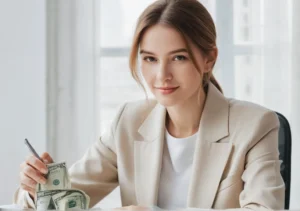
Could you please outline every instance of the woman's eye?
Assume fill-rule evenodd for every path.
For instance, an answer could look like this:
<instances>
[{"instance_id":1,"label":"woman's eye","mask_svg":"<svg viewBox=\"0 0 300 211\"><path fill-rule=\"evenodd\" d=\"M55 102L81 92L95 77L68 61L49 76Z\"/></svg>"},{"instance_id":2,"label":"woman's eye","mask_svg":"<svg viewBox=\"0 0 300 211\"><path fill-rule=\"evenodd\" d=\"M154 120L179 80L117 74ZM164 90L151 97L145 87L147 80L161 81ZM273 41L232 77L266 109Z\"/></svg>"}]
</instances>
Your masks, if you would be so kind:
<instances>
[{"instance_id":1,"label":"woman's eye","mask_svg":"<svg viewBox=\"0 0 300 211\"><path fill-rule=\"evenodd\" d=\"M173 59L176 61L183 61L187 59L187 57L180 55L178 56L177 56Z\"/></svg>"},{"instance_id":2,"label":"woman's eye","mask_svg":"<svg viewBox=\"0 0 300 211\"><path fill-rule=\"evenodd\" d=\"M146 57L142 60L144 60L148 62L155 62L157 60L153 57Z\"/></svg>"}]
</instances>

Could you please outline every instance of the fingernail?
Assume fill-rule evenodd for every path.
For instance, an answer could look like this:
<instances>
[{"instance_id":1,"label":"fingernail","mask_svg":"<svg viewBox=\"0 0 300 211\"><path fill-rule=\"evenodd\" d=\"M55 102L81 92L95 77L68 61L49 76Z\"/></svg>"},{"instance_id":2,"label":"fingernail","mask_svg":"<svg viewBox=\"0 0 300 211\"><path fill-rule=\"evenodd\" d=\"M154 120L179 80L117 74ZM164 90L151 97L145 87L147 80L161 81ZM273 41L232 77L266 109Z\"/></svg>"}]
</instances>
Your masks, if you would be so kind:
<instances>
[{"instance_id":1,"label":"fingernail","mask_svg":"<svg viewBox=\"0 0 300 211\"><path fill-rule=\"evenodd\" d=\"M46 184L46 180L44 179L40 179L40 183L42 184Z\"/></svg>"},{"instance_id":2,"label":"fingernail","mask_svg":"<svg viewBox=\"0 0 300 211\"><path fill-rule=\"evenodd\" d=\"M50 163L49 160L45 159L43 159L44 163L49 164Z\"/></svg>"}]
</instances>

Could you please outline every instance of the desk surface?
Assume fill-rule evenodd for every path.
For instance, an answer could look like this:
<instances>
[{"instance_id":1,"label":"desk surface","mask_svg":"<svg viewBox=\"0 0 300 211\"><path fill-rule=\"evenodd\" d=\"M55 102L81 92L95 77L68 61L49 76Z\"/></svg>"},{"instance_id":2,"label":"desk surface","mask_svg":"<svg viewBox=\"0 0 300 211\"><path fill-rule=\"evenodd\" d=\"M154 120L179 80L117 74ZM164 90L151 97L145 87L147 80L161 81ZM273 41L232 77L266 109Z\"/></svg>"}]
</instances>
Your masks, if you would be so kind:
<instances>
[{"instance_id":1,"label":"desk surface","mask_svg":"<svg viewBox=\"0 0 300 211\"><path fill-rule=\"evenodd\" d=\"M29 211L36 211L33 209L22 209L20 206L13 204L9 205L0 205L0 211L16 210ZM213 211L212 209L202 209L192 208L189 208L185 209L178 209L175 211L210 211L208 210ZM93 208L88 210L93 211L119 211L123 211L126 209L112 209L114 208L109 209ZM163 209L157 208L153 207L155 208L143 209L141 211L147 211L145 210L154 211L164 211ZM300 211L300 209L296 210L289 210L292 211ZM80 209L76 209L76 211L81 211ZM135 209L134 211L138 211L140 210ZM285 210L280 210L283 211ZM169 209L168 211L170 211ZM278 211L280 211L279 209Z\"/></svg>"}]
</instances>

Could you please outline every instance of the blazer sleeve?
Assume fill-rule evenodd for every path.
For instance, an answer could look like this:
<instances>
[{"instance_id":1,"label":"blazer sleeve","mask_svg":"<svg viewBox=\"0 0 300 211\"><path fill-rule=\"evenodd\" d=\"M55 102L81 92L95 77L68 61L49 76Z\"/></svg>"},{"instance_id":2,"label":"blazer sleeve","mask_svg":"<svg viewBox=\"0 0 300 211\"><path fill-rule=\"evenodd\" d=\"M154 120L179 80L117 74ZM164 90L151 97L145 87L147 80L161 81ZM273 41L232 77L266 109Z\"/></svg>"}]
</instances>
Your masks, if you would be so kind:
<instances>
[{"instance_id":1,"label":"blazer sleeve","mask_svg":"<svg viewBox=\"0 0 300 211\"><path fill-rule=\"evenodd\" d=\"M101 200L107 195L114 189L118 186L118 180L117 157L114 137L114 133L117 126L120 118L126 105L124 104L118 112L109 129L104 132L101 136L99 140L92 145L85 153L83 157L75 163L69 168L69 174L72 186L72 188L83 190L90 198L90 207L92 207ZM14 198L14 203L19 205L25 208L34 208L34 203L27 192L19 188L16 192Z\"/></svg>"},{"instance_id":2,"label":"blazer sleeve","mask_svg":"<svg viewBox=\"0 0 300 211\"><path fill-rule=\"evenodd\" d=\"M280 168L281 162L279 158L278 142L279 122L277 115L273 112L267 112L261 118L256 128L255 136L252 143L249 144L246 159L245 169L242 178L244 182L244 189L240 195L240 204L242 208L246 208L254 210L284 210L285 190L285 185L280 173Z\"/></svg>"}]
</instances>

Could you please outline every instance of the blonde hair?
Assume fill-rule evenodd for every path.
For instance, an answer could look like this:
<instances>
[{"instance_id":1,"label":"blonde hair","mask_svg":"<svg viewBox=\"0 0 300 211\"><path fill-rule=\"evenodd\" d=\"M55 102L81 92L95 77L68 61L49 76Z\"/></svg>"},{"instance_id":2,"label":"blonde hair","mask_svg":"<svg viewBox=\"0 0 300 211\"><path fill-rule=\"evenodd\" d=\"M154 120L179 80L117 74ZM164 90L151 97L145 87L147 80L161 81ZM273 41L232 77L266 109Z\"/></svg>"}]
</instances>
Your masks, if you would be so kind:
<instances>
[{"instance_id":1,"label":"blonde hair","mask_svg":"<svg viewBox=\"0 0 300 211\"><path fill-rule=\"evenodd\" d=\"M157 0L145 9L139 18L137 24L131 48L129 63L132 76L145 91L145 88L142 83L138 73L137 64L139 46L144 33L150 27L159 23L167 25L177 30L183 37L186 43L188 52L196 68L197 68L203 79L203 87L207 86L210 80L222 94L223 92L221 87L213 75L212 71L202 74L198 67L194 56L188 43L188 39L191 42L206 55L216 47L216 32L215 25L211 16L204 6L197 0Z\"/></svg>"}]
</instances>

